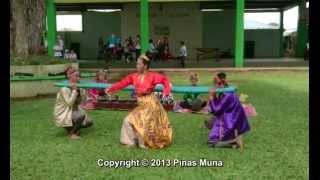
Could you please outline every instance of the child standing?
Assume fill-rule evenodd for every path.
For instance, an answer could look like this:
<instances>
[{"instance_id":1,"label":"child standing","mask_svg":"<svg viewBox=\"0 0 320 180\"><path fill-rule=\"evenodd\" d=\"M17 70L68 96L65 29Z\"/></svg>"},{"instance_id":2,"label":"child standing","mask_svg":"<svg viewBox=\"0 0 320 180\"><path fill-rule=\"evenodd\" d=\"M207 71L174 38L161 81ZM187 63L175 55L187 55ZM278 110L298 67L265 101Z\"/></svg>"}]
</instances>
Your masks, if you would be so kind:
<instances>
[{"instance_id":1,"label":"child standing","mask_svg":"<svg viewBox=\"0 0 320 180\"><path fill-rule=\"evenodd\" d=\"M182 67L184 68L185 66L185 60L187 56L187 49L185 44L184 41L181 41L180 44L181 45L178 58L180 61Z\"/></svg>"}]
</instances>

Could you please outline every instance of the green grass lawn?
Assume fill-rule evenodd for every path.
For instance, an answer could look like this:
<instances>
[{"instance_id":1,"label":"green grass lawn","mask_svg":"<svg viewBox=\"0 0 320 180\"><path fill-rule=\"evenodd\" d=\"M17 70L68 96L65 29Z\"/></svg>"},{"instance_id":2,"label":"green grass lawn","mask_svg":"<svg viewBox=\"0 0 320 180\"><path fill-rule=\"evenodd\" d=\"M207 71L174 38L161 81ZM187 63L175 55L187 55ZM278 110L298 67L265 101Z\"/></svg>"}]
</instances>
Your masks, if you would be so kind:
<instances>
[{"instance_id":1,"label":"green grass lawn","mask_svg":"<svg viewBox=\"0 0 320 180\"><path fill-rule=\"evenodd\" d=\"M309 174L309 145L308 135L309 119L309 82L308 72L297 72L283 71L281 72L256 72L228 73L229 81L238 87L240 92L248 94L251 102L256 108L258 116L250 119L251 132L244 136L245 148L243 152L231 149L219 149L209 148L206 144L209 131L203 127L203 122L207 115L169 113L169 117L173 126L174 134L173 144L166 149L158 150L128 149L120 146L119 141L120 130L122 122L127 113L123 111L90 111L89 115L96 121L93 127L81 131L82 139L75 141L67 138L63 129L55 127L52 114L55 98L49 98L18 101L11 101L11 128L10 144L11 152L10 159L11 175L12 179L31 179L35 180L50 179L83 179L87 180L100 179L196 179L231 179L307 179ZM184 168L178 167L148 168L138 167L128 169L124 168L114 169L98 167L96 161L101 158L106 160L155 159L169 159L196 160L203 158L210 160L221 160L225 163L223 167L194 167ZM200 85L210 85L212 80L212 74L202 72L200 76ZM187 84L187 79L182 79L178 75L168 74L172 79L173 84Z\"/></svg>"}]
</instances>

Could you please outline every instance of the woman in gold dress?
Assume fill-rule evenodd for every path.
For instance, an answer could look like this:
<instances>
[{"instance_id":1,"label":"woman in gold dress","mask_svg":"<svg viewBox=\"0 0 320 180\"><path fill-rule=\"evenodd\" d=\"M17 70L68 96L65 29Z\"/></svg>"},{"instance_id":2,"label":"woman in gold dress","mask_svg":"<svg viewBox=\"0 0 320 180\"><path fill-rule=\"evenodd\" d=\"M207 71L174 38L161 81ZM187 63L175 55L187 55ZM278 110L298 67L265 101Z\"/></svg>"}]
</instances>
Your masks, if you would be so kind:
<instances>
[{"instance_id":1,"label":"woman in gold dress","mask_svg":"<svg viewBox=\"0 0 320 180\"><path fill-rule=\"evenodd\" d=\"M137 61L137 72L128 75L119 82L114 84L105 90L106 94L110 94L120 90L130 85L134 85L137 96L138 106L129 113L127 117L123 121L120 139L120 143L132 147L137 146L144 148L160 149L166 147L172 143L172 129L167 113L157 98L154 94L154 89L157 84L163 84L163 93L165 100L171 92L170 82L167 77L156 72L149 71L150 61L148 57L144 55L140 55Z\"/></svg>"}]
</instances>

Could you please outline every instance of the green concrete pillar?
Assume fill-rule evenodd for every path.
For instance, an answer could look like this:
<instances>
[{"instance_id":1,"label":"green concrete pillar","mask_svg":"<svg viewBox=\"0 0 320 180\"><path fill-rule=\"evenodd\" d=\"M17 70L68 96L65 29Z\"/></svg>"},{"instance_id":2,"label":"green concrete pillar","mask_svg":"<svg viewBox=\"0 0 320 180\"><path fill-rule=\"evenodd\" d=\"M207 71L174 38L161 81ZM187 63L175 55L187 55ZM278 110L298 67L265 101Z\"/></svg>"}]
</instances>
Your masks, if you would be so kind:
<instances>
[{"instance_id":1,"label":"green concrete pillar","mask_svg":"<svg viewBox=\"0 0 320 180\"><path fill-rule=\"evenodd\" d=\"M148 50L149 46L149 23L148 4L148 0L140 0L140 25L141 43L141 53L145 53Z\"/></svg>"},{"instance_id":2,"label":"green concrete pillar","mask_svg":"<svg viewBox=\"0 0 320 180\"><path fill-rule=\"evenodd\" d=\"M234 62L235 67L243 67L244 65L244 12L245 0L236 0L236 11L235 36L235 64Z\"/></svg>"},{"instance_id":3,"label":"green concrete pillar","mask_svg":"<svg viewBox=\"0 0 320 180\"><path fill-rule=\"evenodd\" d=\"M54 52L53 49L55 45L56 41L56 7L54 1L55 0L46 0L46 8L47 26L47 36L48 50L48 54L51 58L52 57L54 56Z\"/></svg>"},{"instance_id":4,"label":"green concrete pillar","mask_svg":"<svg viewBox=\"0 0 320 180\"><path fill-rule=\"evenodd\" d=\"M283 57L283 52L284 46L283 42L284 42L283 38L284 28L283 20L283 16L284 14L282 9L280 12L280 30L279 28L280 34L279 32L280 36L280 40L279 53L279 57Z\"/></svg>"},{"instance_id":5,"label":"green concrete pillar","mask_svg":"<svg viewBox=\"0 0 320 180\"><path fill-rule=\"evenodd\" d=\"M307 41L307 29L306 14L306 1L304 0L299 0L299 16L298 21L297 38L296 56L297 57L304 57L305 52L305 48Z\"/></svg>"}]
</instances>

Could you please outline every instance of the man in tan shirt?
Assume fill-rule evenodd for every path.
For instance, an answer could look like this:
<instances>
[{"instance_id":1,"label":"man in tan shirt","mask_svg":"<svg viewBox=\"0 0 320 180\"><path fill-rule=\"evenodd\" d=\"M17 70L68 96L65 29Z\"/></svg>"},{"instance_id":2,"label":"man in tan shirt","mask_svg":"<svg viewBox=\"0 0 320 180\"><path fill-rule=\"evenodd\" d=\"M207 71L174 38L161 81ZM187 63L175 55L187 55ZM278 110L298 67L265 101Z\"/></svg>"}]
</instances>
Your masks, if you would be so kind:
<instances>
[{"instance_id":1,"label":"man in tan shirt","mask_svg":"<svg viewBox=\"0 0 320 180\"><path fill-rule=\"evenodd\" d=\"M72 87L62 87L58 93L56 99L56 103L54 109L55 124L59 127L65 128L67 132L71 139L80 139L80 129L88 127L92 125L93 123L86 113L79 105L84 100L85 96L85 89L79 89L75 86L80 79L80 72L72 68L67 70L67 76Z\"/></svg>"}]
</instances>

